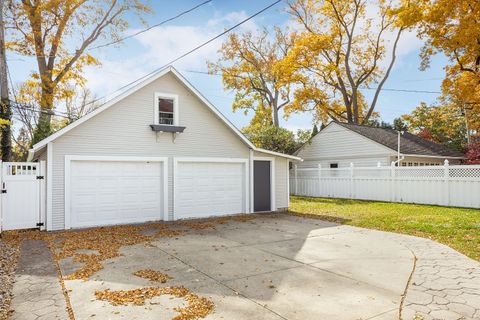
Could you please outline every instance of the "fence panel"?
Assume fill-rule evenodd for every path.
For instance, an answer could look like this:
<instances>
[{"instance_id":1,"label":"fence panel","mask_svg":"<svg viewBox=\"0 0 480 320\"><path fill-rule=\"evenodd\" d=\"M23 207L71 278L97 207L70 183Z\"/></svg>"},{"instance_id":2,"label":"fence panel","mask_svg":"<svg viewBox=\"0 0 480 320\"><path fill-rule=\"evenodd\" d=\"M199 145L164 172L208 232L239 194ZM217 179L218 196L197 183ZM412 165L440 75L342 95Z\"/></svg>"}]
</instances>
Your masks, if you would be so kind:
<instances>
[{"instance_id":1,"label":"fence panel","mask_svg":"<svg viewBox=\"0 0 480 320\"><path fill-rule=\"evenodd\" d=\"M480 208L480 166L471 166L461 165L449 166L447 161L444 166L406 167L356 167L328 169L320 168L293 168L290 173L290 190L293 195L298 195L316 197L345 198L410 203L429 204L451 206Z\"/></svg>"}]
</instances>

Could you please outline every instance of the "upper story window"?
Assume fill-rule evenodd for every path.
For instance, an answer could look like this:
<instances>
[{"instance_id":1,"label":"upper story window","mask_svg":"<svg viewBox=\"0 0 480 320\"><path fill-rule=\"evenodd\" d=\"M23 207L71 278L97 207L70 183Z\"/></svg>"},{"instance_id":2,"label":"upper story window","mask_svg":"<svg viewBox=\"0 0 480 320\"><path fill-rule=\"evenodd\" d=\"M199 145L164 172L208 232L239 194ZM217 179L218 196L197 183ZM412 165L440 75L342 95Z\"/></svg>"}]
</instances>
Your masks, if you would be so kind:
<instances>
[{"instance_id":1,"label":"upper story window","mask_svg":"<svg viewBox=\"0 0 480 320\"><path fill-rule=\"evenodd\" d=\"M155 124L164 125L178 125L179 121L178 116L178 96L176 95L169 94L155 93L155 103L154 112L155 112L154 116Z\"/></svg>"}]
</instances>

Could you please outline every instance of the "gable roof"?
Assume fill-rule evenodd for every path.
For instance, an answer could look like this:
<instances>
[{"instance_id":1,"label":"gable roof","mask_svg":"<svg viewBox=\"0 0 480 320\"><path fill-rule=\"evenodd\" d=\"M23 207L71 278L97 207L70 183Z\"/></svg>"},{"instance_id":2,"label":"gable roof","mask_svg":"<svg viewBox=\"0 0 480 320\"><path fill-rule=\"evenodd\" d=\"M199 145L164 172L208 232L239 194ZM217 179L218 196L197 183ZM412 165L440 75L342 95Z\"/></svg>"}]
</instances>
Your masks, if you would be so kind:
<instances>
[{"instance_id":1,"label":"gable roof","mask_svg":"<svg viewBox=\"0 0 480 320\"><path fill-rule=\"evenodd\" d=\"M461 158L466 158L463 153L449 149L439 144L422 138L408 132L404 132L401 136L400 141L400 152L404 155L412 155L438 157ZM391 129L344 123L338 122L333 122L345 128L355 132L367 138L385 146L395 151L397 150L398 145L398 131Z\"/></svg>"},{"instance_id":2,"label":"gable roof","mask_svg":"<svg viewBox=\"0 0 480 320\"><path fill-rule=\"evenodd\" d=\"M255 147L251 141L250 141L209 101L182 75L172 66L169 66L158 71L132 87L115 97L105 103L98 108L58 131L34 145L29 152L29 158L33 157L33 154L43 148L49 143L57 139L79 125L85 122L106 110L128 96L156 80L169 73L173 74L179 81L183 84L198 98L221 120L250 148L257 151L300 161L303 159L297 157L270 151Z\"/></svg>"}]
</instances>

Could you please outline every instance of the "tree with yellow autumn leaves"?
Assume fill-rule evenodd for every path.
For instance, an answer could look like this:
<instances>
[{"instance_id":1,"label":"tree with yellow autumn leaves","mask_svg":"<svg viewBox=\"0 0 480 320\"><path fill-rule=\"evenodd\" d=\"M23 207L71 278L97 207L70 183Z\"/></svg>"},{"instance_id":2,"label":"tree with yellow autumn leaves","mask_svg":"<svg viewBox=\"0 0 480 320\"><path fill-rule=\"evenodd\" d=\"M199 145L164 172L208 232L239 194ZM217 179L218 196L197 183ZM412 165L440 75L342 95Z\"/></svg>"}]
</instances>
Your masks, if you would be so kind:
<instances>
[{"instance_id":1,"label":"tree with yellow autumn leaves","mask_svg":"<svg viewBox=\"0 0 480 320\"><path fill-rule=\"evenodd\" d=\"M297 0L289 3L288 10L300 31L285 35L276 29L276 40L272 46L261 46L263 42L267 43L266 31L254 42L250 33L242 35L233 35L222 45L220 62L211 65L211 70L222 72L225 88L237 90L234 111L240 104L244 110L250 108L255 104L260 116L267 110L272 110L272 91L277 93L285 101L281 104L285 117L294 112L313 111L318 121L326 122L329 118L354 123L366 123L372 116L382 88L390 73L395 62L398 42L405 27L400 26L390 3L381 0L377 2L364 0ZM362 94L361 89L375 84L376 88L372 101L368 102ZM387 38L393 34L391 51L386 50ZM278 114L273 106L274 125L278 126ZM377 14L367 13L367 5L373 5ZM272 89L265 90L265 83ZM272 48L280 54L272 54ZM382 63L387 65L382 69ZM259 122L256 116L254 122Z\"/></svg>"},{"instance_id":2,"label":"tree with yellow autumn leaves","mask_svg":"<svg viewBox=\"0 0 480 320\"><path fill-rule=\"evenodd\" d=\"M215 74L220 73L226 89L235 90L235 99L233 103L233 111L242 110L246 113L253 111L254 117L251 123L252 127L274 126L279 127L279 112L287 107L290 102L290 83L283 81L284 71L273 67L286 58L294 44L295 33L289 34L288 31L283 31L279 28L275 28L275 33L272 37L267 30L263 30L259 35L254 35L250 32L240 35L235 33L231 33L219 51L221 58L217 61L208 63L209 72Z\"/></svg>"},{"instance_id":3,"label":"tree with yellow autumn leaves","mask_svg":"<svg viewBox=\"0 0 480 320\"><path fill-rule=\"evenodd\" d=\"M133 13L139 16L151 10L139 0L7 0L6 4L5 19L8 30L9 40L6 45L8 49L23 55L36 57L37 71L33 72L30 79L25 82L23 88L29 92L34 92L38 95L28 97L39 104L41 111L32 143L40 141L51 133L51 124L56 99L64 99L73 95L72 85L83 87L86 83L82 73L85 66L100 63L86 50L98 39L117 40L119 35L129 26L124 16L128 13Z\"/></svg>"},{"instance_id":4,"label":"tree with yellow autumn leaves","mask_svg":"<svg viewBox=\"0 0 480 320\"><path fill-rule=\"evenodd\" d=\"M445 77L442 83L442 89L441 106L430 110L436 114L427 116L437 118L440 124L443 119L442 131L447 132L461 129L465 132L464 139L472 137L470 145L477 145L480 138L480 2L476 0L421 0L413 2L405 0L402 4L398 17L403 23L418 26L418 36L424 39L425 43L421 53L422 62L421 68L425 70L429 67L431 57L438 53L444 54L449 60L449 64L445 68ZM415 111L407 117L417 123L421 117L415 120ZM460 120L453 122L447 119L452 119L451 114L454 118L460 116Z\"/></svg>"},{"instance_id":5,"label":"tree with yellow autumn leaves","mask_svg":"<svg viewBox=\"0 0 480 320\"><path fill-rule=\"evenodd\" d=\"M446 68L446 73L442 88L444 95L457 103L468 103L475 106L476 110L480 112L480 2L476 0L421 0L413 2L409 0L404 0L403 5L399 14L399 18L403 23L417 26L419 36L426 41L422 51L422 68L425 69L429 67L430 58L437 53L442 53L449 59L450 63Z\"/></svg>"},{"instance_id":6,"label":"tree with yellow autumn leaves","mask_svg":"<svg viewBox=\"0 0 480 320\"><path fill-rule=\"evenodd\" d=\"M395 62L398 43L405 26L401 25L393 12L394 6L389 1L345 0L297 0L289 4L289 11L295 20L303 29L296 39L295 46L287 58L276 66L287 73L286 81L292 81L298 85L291 108L302 111L309 106L314 106L316 118L322 121L332 119L359 124L366 124L373 114L380 94L384 84L388 78ZM362 93L362 88L376 86L372 100L368 102ZM389 41L392 49L386 49Z\"/></svg>"}]
</instances>

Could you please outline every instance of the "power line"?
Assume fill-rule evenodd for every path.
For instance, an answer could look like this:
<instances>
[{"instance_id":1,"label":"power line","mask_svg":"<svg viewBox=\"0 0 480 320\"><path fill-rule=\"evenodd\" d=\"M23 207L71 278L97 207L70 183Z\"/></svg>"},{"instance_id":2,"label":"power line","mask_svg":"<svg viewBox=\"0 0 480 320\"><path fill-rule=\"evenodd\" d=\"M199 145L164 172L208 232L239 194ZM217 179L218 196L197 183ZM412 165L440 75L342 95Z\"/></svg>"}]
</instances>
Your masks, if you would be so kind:
<instances>
[{"instance_id":1,"label":"power line","mask_svg":"<svg viewBox=\"0 0 480 320\"><path fill-rule=\"evenodd\" d=\"M68 115L59 113L52 110L47 110L37 109L33 106L15 101L11 106L17 110L26 110L39 113L65 118L70 120L72 119Z\"/></svg>"},{"instance_id":2,"label":"power line","mask_svg":"<svg viewBox=\"0 0 480 320\"><path fill-rule=\"evenodd\" d=\"M167 23L195 10L200 7L214 0L207 0L195 6L176 15L172 17L162 21L147 28L139 31L135 33L113 41L108 43L89 48L86 49L86 51L94 50L100 48L112 45L146 32L152 29ZM31 55L14 53L21 56L36 57L50 58L53 55Z\"/></svg>"},{"instance_id":3,"label":"power line","mask_svg":"<svg viewBox=\"0 0 480 320\"><path fill-rule=\"evenodd\" d=\"M183 54L163 65L159 67L139 78L126 84L121 87L110 93L110 95L120 91L127 88L144 79L147 78L161 70L170 65L185 57L198 50L219 38L228 33L257 16L284 0L277 0L264 8L239 22L233 26L227 29L221 33L213 37ZM96 102L102 99L107 97L107 95L103 96L95 99L85 104L87 105Z\"/></svg>"},{"instance_id":4,"label":"power line","mask_svg":"<svg viewBox=\"0 0 480 320\"><path fill-rule=\"evenodd\" d=\"M154 74L177 61L187 56L219 38L245 23L269 9L284 0L278 0L260 10L219 34L213 37L185 53L172 60L160 67L155 69L147 74L135 80L130 82L123 86L110 93L110 95L120 91L150 76ZM53 111L47 111L29 108L28 110L55 115L71 119L69 117L53 113ZM104 96L97 98L85 103L85 105L89 105L94 103L102 99L108 97L105 94ZM92 111L87 112L84 116L95 110L95 109L90 110Z\"/></svg>"},{"instance_id":5,"label":"power line","mask_svg":"<svg viewBox=\"0 0 480 320\"><path fill-rule=\"evenodd\" d=\"M132 34L116 40L108 43L92 47L86 50L94 50L100 48L109 46L123 41L130 38L135 37L140 34L144 33L152 29L174 20L184 15L193 11L202 6L211 2L213 1L211 0L207 0L193 7L165 20L151 26L145 29L139 31Z\"/></svg>"},{"instance_id":6,"label":"power line","mask_svg":"<svg viewBox=\"0 0 480 320\"><path fill-rule=\"evenodd\" d=\"M385 88L380 89L386 91L400 92L419 93L440 94L442 93L439 91L416 90L410 89L403 89ZM193 70L185 70L186 72L193 73L217 76L221 76L221 74L215 73L211 73L203 71ZM361 87L361 89L370 90L376 90L379 88L373 87Z\"/></svg>"}]
</instances>

